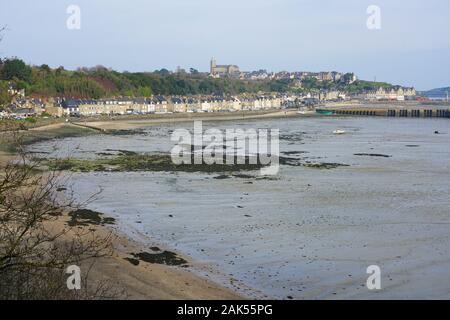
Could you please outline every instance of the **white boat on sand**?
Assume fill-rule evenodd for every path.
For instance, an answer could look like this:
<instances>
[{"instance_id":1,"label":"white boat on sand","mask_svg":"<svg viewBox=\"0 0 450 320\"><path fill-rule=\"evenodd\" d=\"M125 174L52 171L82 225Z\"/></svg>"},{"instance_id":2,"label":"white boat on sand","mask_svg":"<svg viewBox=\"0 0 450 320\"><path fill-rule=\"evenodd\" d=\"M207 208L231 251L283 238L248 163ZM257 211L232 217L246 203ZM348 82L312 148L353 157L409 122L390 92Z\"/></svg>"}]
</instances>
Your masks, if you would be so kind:
<instances>
[{"instance_id":1,"label":"white boat on sand","mask_svg":"<svg viewBox=\"0 0 450 320\"><path fill-rule=\"evenodd\" d=\"M314 114L315 112L316 111L306 110L300 110L296 112L298 113L296 114L306 115L310 114Z\"/></svg>"}]
</instances>

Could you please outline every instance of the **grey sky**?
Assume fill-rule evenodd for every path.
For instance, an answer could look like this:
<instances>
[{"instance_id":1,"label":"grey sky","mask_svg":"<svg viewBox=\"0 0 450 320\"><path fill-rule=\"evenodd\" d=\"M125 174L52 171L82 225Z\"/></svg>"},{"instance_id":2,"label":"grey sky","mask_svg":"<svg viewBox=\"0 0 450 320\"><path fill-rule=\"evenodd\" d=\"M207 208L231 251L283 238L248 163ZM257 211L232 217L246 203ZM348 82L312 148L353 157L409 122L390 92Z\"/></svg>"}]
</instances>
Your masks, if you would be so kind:
<instances>
[{"instance_id":1,"label":"grey sky","mask_svg":"<svg viewBox=\"0 0 450 320\"><path fill-rule=\"evenodd\" d=\"M17 56L32 64L46 63L54 67L62 65L69 69L100 64L119 70L146 71L162 68L174 69L179 65L185 68L192 67L207 71L211 56L215 56L218 62L237 64L244 70L266 69L270 71L297 70L322 71L326 70L353 71L362 79L387 81L404 85L415 85L419 90L450 85L450 1L446 0L266 0L84 0L0 0L0 25L8 25L8 30L0 47L0 56ZM382 30L370 30L366 28L367 8L371 3L381 7ZM67 6L76 3L81 9L81 30L66 29Z\"/></svg>"}]
</instances>

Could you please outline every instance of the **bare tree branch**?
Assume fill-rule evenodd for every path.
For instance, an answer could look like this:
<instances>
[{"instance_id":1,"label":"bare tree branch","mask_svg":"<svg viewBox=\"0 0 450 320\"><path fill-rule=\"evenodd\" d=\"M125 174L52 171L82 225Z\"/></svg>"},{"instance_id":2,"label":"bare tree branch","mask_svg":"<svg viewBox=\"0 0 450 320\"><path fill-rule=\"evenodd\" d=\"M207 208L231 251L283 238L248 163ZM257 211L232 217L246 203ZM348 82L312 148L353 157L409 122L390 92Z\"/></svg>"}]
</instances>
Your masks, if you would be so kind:
<instances>
[{"instance_id":1,"label":"bare tree branch","mask_svg":"<svg viewBox=\"0 0 450 320\"><path fill-rule=\"evenodd\" d=\"M7 163L0 171L0 299L38 299L46 298L51 299L112 298L115 291L104 291L108 286L105 282L98 286L86 286L82 292L74 292L67 289L65 282L64 271L67 266L73 264L79 265L84 261L96 261L92 259L112 255L112 234L100 237L91 229L84 229L68 225L58 229L53 228L55 221L68 213L80 207L70 196L62 196L58 188L68 184L68 178L64 174L53 172L44 171L38 161L27 154L22 142L22 137L18 128L13 126L6 130L8 139L12 139L18 154L16 159Z\"/></svg>"}]
</instances>

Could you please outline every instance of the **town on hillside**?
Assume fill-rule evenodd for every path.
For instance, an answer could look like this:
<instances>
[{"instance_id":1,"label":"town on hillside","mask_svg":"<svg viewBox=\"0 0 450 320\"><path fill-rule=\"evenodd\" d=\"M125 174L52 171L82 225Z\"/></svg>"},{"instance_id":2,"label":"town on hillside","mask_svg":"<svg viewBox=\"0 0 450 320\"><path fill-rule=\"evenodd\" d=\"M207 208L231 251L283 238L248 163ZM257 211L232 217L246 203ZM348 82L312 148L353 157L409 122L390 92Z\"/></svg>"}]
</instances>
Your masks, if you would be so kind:
<instances>
[{"instance_id":1,"label":"town on hillside","mask_svg":"<svg viewBox=\"0 0 450 320\"><path fill-rule=\"evenodd\" d=\"M21 119L45 115L51 117L85 117L103 115L129 115L218 112L252 111L289 108L305 108L312 109L317 105L329 102L341 102L353 100L366 101L403 101L420 99L414 88L395 86L383 86L377 87L374 83L369 89L349 90L360 80L352 73L342 73L334 71L326 72L268 72L264 70L245 72L241 71L237 65L219 65L213 57L210 62L210 71L206 73L200 73L194 69L189 72L199 77L229 81L245 81L245 83L268 81L278 83L289 84L288 90L275 90L264 92L244 92L237 94L218 92L207 94L165 95L155 94L148 96L119 96L93 99L67 96L49 96L29 95L17 77L7 80L7 95L9 99L0 108L0 118ZM175 72L166 71L167 75L178 77L187 72L179 66ZM0 63L0 71L4 64ZM51 72L47 65L47 72Z\"/></svg>"}]
</instances>

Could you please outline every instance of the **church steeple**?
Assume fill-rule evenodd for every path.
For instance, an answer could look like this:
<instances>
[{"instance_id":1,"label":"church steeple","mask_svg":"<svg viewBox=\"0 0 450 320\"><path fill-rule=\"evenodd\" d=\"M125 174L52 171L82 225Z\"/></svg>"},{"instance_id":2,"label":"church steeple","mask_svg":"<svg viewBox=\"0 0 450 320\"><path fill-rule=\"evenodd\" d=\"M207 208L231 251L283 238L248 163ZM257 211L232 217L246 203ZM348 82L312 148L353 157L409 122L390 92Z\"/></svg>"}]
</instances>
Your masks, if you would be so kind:
<instances>
[{"instance_id":1,"label":"church steeple","mask_svg":"<svg viewBox=\"0 0 450 320\"><path fill-rule=\"evenodd\" d=\"M214 70L215 71L214 69L216 68L216 61L214 57L211 58L210 67L210 73L213 74L214 74Z\"/></svg>"}]
</instances>

